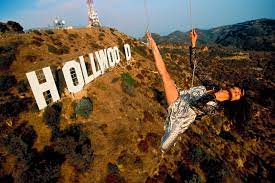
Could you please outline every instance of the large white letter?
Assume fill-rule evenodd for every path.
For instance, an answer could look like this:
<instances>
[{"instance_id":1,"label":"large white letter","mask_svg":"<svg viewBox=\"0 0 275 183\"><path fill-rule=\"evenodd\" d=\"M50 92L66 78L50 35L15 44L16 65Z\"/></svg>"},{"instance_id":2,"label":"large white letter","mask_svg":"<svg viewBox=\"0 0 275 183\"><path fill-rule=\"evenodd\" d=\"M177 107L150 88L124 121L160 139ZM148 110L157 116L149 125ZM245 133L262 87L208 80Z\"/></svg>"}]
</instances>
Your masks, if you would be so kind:
<instances>
[{"instance_id":1,"label":"large white letter","mask_svg":"<svg viewBox=\"0 0 275 183\"><path fill-rule=\"evenodd\" d=\"M132 60L131 59L131 52L130 45L129 44L125 44L124 47L125 54L127 62L128 61Z\"/></svg>"},{"instance_id":2,"label":"large white letter","mask_svg":"<svg viewBox=\"0 0 275 183\"><path fill-rule=\"evenodd\" d=\"M102 50L95 52L97 62L99 63L102 73L103 75L106 69L107 70L109 67L108 63L107 52L105 48L104 50Z\"/></svg>"},{"instance_id":3,"label":"large white letter","mask_svg":"<svg viewBox=\"0 0 275 183\"><path fill-rule=\"evenodd\" d=\"M92 68L92 73L93 71L94 78L96 78L101 75L101 70L99 69L97 70L96 64L92 53L90 53L89 56Z\"/></svg>"},{"instance_id":4,"label":"large white letter","mask_svg":"<svg viewBox=\"0 0 275 183\"><path fill-rule=\"evenodd\" d=\"M73 60L72 61L66 62L62 69L64 76L69 92L74 93L80 92L83 89L84 85L84 81L80 65L79 63ZM76 82L73 82L77 80L77 84L76 86L75 84Z\"/></svg>"},{"instance_id":5,"label":"large white letter","mask_svg":"<svg viewBox=\"0 0 275 183\"><path fill-rule=\"evenodd\" d=\"M44 97L43 92L50 91L52 98L53 102L55 102L59 100L60 98L57 87L56 86L52 73L50 67L45 67L47 68L43 68L43 72L45 77L46 82L41 84L39 82L35 72L30 72L26 74L28 80L30 85L36 101L39 109L41 110L48 106L47 105L47 104Z\"/></svg>"},{"instance_id":6,"label":"large white letter","mask_svg":"<svg viewBox=\"0 0 275 183\"><path fill-rule=\"evenodd\" d=\"M95 75L92 75L88 76L88 73L87 68L85 64L84 58L85 57L81 56L79 58L82 69L83 74L86 85L91 82L95 79L94 76Z\"/></svg>"},{"instance_id":7,"label":"large white letter","mask_svg":"<svg viewBox=\"0 0 275 183\"><path fill-rule=\"evenodd\" d=\"M116 64L119 64L120 62L120 55L119 50L117 46L116 46L113 48L114 50L115 55L114 53L115 57L113 58Z\"/></svg>"},{"instance_id":8,"label":"large white letter","mask_svg":"<svg viewBox=\"0 0 275 183\"><path fill-rule=\"evenodd\" d=\"M115 54L113 48L108 48L107 51L107 55L110 67L114 67L116 63L115 60L114 56L115 58Z\"/></svg>"}]
</instances>

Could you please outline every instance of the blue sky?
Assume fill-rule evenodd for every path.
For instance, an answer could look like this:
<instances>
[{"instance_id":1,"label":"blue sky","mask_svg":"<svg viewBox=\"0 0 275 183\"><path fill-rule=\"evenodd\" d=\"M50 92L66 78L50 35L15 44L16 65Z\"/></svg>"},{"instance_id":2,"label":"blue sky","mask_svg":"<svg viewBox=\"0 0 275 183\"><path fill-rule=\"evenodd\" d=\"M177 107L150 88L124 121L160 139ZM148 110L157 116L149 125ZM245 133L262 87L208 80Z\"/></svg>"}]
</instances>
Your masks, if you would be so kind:
<instances>
[{"instance_id":1,"label":"blue sky","mask_svg":"<svg viewBox=\"0 0 275 183\"><path fill-rule=\"evenodd\" d=\"M25 29L40 27L46 27L51 24L53 19L57 16L61 16L67 21L68 25L82 26L87 24L87 17L86 0L0 0L0 21L15 20L22 24ZM195 27L206 29L218 26L231 24L259 18L270 18L275 19L275 0L192 0L193 12L193 23ZM98 12L103 25L116 28L121 31L136 37L142 36L146 28L146 22L144 6L144 0L94 0L96 8ZM151 32L156 32L162 34L167 34L173 31L178 30L186 31L191 28L188 13L188 0L147 0L150 19L150 28Z\"/></svg>"}]
</instances>

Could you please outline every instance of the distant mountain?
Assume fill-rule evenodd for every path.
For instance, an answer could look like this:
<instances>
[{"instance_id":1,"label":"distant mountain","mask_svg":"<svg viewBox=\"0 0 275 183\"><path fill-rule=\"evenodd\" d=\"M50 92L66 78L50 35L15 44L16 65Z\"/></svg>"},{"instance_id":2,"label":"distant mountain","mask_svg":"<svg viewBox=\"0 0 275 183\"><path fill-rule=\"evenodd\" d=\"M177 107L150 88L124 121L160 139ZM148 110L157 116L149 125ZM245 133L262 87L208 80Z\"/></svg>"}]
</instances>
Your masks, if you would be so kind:
<instances>
[{"instance_id":1,"label":"distant mountain","mask_svg":"<svg viewBox=\"0 0 275 183\"><path fill-rule=\"evenodd\" d=\"M233 47L246 50L256 50L275 51L275 20L267 19L257 19L259 20L254 20L236 24L232 25L223 26L207 30L197 29L199 37L198 42L199 45L204 44L202 45L218 44L227 47ZM166 36L161 36L157 34L151 34L155 39L157 43L162 44L170 44L168 43L177 44L189 44L189 32L176 31Z\"/></svg>"}]
</instances>

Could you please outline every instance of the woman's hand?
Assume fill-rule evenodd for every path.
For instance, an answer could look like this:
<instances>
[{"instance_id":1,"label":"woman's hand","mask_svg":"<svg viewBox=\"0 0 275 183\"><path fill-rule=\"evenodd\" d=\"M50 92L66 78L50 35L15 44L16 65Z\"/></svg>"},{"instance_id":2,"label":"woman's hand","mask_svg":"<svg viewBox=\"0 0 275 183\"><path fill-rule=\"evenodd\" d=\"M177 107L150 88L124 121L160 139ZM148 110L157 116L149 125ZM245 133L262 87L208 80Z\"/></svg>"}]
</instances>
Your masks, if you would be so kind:
<instances>
[{"instance_id":1,"label":"woman's hand","mask_svg":"<svg viewBox=\"0 0 275 183\"><path fill-rule=\"evenodd\" d=\"M192 30L189 35L191 40L192 48L196 47L196 45L197 37L198 37L196 32L195 29L192 29Z\"/></svg>"},{"instance_id":2,"label":"woman's hand","mask_svg":"<svg viewBox=\"0 0 275 183\"><path fill-rule=\"evenodd\" d=\"M152 37L150 32L146 32L146 35L149 42L148 47L150 49L155 50L153 49L157 48L157 46L153 38Z\"/></svg>"}]
</instances>

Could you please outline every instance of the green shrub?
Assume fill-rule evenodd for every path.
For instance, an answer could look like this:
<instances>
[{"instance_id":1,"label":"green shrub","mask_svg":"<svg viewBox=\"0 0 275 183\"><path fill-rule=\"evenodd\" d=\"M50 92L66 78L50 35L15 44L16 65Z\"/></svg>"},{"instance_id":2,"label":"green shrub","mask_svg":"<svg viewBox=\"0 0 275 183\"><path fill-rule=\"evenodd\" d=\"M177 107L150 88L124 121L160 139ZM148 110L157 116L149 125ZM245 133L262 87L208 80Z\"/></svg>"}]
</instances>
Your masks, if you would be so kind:
<instances>
[{"instance_id":1,"label":"green shrub","mask_svg":"<svg viewBox=\"0 0 275 183\"><path fill-rule=\"evenodd\" d=\"M60 47L61 53L64 54L68 54L70 52L70 48L67 46L64 45Z\"/></svg>"},{"instance_id":2,"label":"green shrub","mask_svg":"<svg viewBox=\"0 0 275 183\"><path fill-rule=\"evenodd\" d=\"M55 39L53 38L52 40L54 45L58 46L62 46L62 42L59 41L59 39Z\"/></svg>"},{"instance_id":3,"label":"green shrub","mask_svg":"<svg viewBox=\"0 0 275 183\"><path fill-rule=\"evenodd\" d=\"M114 28L110 28L111 33L112 32L115 32L117 30Z\"/></svg>"},{"instance_id":4,"label":"green shrub","mask_svg":"<svg viewBox=\"0 0 275 183\"><path fill-rule=\"evenodd\" d=\"M68 30L65 29L62 31L66 34L68 34Z\"/></svg>"},{"instance_id":5,"label":"green shrub","mask_svg":"<svg viewBox=\"0 0 275 183\"><path fill-rule=\"evenodd\" d=\"M103 41L105 36L105 34L101 32L100 34L99 32L99 37L97 38L101 41Z\"/></svg>"},{"instance_id":6,"label":"green shrub","mask_svg":"<svg viewBox=\"0 0 275 183\"><path fill-rule=\"evenodd\" d=\"M120 36L117 40L119 46L123 45L123 39L120 38Z\"/></svg>"},{"instance_id":7,"label":"green shrub","mask_svg":"<svg viewBox=\"0 0 275 183\"><path fill-rule=\"evenodd\" d=\"M206 155L204 151L198 146L194 144L191 144L190 147L188 159L194 164L202 162L206 157Z\"/></svg>"},{"instance_id":8,"label":"green shrub","mask_svg":"<svg viewBox=\"0 0 275 183\"><path fill-rule=\"evenodd\" d=\"M206 159L201 163L201 168L204 172L206 176L207 180L207 182L223 182L225 177L229 176L230 174L227 167L225 163L224 163L219 160L217 160L212 157L208 158L204 158Z\"/></svg>"},{"instance_id":9,"label":"green shrub","mask_svg":"<svg viewBox=\"0 0 275 183\"><path fill-rule=\"evenodd\" d=\"M91 113L93 109L93 105L91 100L88 98L82 98L78 104L77 104L75 108L75 112L76 114L86 118L88 118Z\"/></svg>"},{"instance_id":10,"label":"green shrub","mask_svg":"<svg viewBox=\"0 0 275 183\"><path fill-rule=\"evenodd\" d=\"M1 76L0 77L0 91L4 91L11 88L12 87L16 85L17 81L14 75L3 75Z\"/></svg>"},{"instance_id":11,"label":"green shrub","mask_svg":"<svg viewBox=\"0 0 275 183\"><path fill-rule=\"evenodd\" d=\"M178 170L177 170L180 176L182 182L187 183L201 183L202 181L199 175L193 171L188 168L185 164L181 163L178 166Z\"/></svg>"},{"instance_id":12,"label":"green shrub","mask_svg":"<svg viewBox=\"0 0 275 183\"><path fill-rule=\"evenodd\" d=\"M29 161L27 165L23 170L21 174L17 177L16 176L17 180L16 182L36 182L43 183L54 182L58 182L58 180L61 174L61 166L62 164L65 160L64 155L54 151L54 148L47 146L45 146L42 152L36 153L34 157Z\"/></svg>"},{"instance_id":13,"label":"green shrub","mask_svg":"<svg viewBox=\"0 0 275 183\"><path fill-rule=\"evenodd\" d=\"M36 36L31 37L34 38L32 39L40 42L44 42L45 41L41 38Z\"/></svg>"},{"instance_id":14,"label":"green shrub","mask_svg":"<svg viewBox=\"0 0 275 183\"><path fill-rule=\"evenodd\" d=\"M54 34L55 33L51 30L46 30L45 32L50 35Z\"/></svg>"},{"instance_id":15,"label":"green shrub","mask_svg":"<svg viewBox=\"0 0 275 183\"><path fill-rule=\"evenodd\" d=\"M136 46L138 45L135 46L131 49L134 49L132 50L143 56L147 56L147 52L145 48L146 47L140 46Z\"/></svg>"},{"instance_id":16,"label":"green shrub","mask_svg":"<svg viewBox=\"0 0 275 183\"><path fill-rule=\"evenodd\" d=\"M54 46L50 45L48 45L48 51L55 54L61 54L60 50Z\"/></svg>"},{"instance_id":17,"label":"green shrub","mask_svg":"<svg viewBox=\"0 0 275 183\"><path fill-rule=\"evenodd\" d=\"M36 40L34 40L31 42L34 46L35 45L39 47L43 46L42 45L42 43Z\"/></svg>"},{"instance_id":18,"label":"green shrub","mask_svg":"<svg viewBox=\"0 0 275 183\"><path fill-rule=\"evenodd\" d=\"M60 132L59 137L55 140L54 144L58 144L53 147L55 147L55 151L61 154L65 155L66 158L70 164L74 166L74 168L78 171L85 171L89 166L93 158L93 151L91 147L91 142L86 133L82 131L80 126L78 125L73 125L69 127Z\"/></svg>"},{"instance_id":19,"label":"green shrub","mask_svg":"<svg viewBox=\"0 0 275 183\"><path fill-rule=\"evenodd\" d=\"M0 70L5 70L9 69L9 68L12 63L16 58L15 53L11 52L8 53L4 55L0 55Z\"/></svg>"},{"instance_id":20,"label":"green shrub","mask_svg":"<svg viewBox=\"0 0 275 183\"><path fill-rule=\"evenodd\" d=\"M78 37L78 35L76 34L68 34L68 38L71 42L72 41Z\"/></svg>"},{"instance_id":21,"label":"green shrub","mask_svg":"<svg viewBox=\"0 0 275 183\"><path fill-rule=\"evenodd\" d=\"M13 45L7 45L3 46L0 46L0 54L5 53L12 51L13 51L14 47Z\"/></svg>"},{"instance_id":22,"label":"green shrub","mask_svg":"<svg viewBox=\"0 0 275 183\"><path fill-rule=\"evenodd\" d=\"M136 82L129 73L124 73L122 74L121 75L122 84L121 87L122 85L122 90L126 93L131 96L133 96L134 89L136 84Z\"/></svg>"},{"instance_id":23,"label":"green shrub","mask_svg":"<svg viewBox=\"0 0 275 183\"><path fill-rule=\"evenodd\" d=\"M48 106L45 110L43 116L44 121L50 128L54 129L58 129L60 124L60 119L62 108L62 103L56 103L51 106Z\"/></svg>"},{"instance_id":24,"label":"green shrub","mask_svg":"<svg viewBox=\"0 0 275 183\"><path fill-rule=\"evenodd\" d=\"M37 58L37 56L35 55L30 54L25 56L25 60L32 62L34 62Z\"/></svg>"},{"instance_id":25,"label":"green shrub","mask_svg":"<svg viewBox=\"0 0 275 183\"><path fill-rule=\"evenodd\" d=\"M67 54L69 53L70 49L69 47L63 45L59 48L56 47L51 45L48 45L48 51L50 52L58 55Z\"/></svg>"},{"instance_id":26,"label":"green shrub","mask_svg":"<svg viewBox=\"0 0 275 183\"><path fill-rule=\"evenodd\" d=\"M0 103L0 117L8 118L11 117L18 117L21 112L29 110L28 109L28 105L32 102L31 98L29 98L21 99L17 97L12 96L8 99L5 99L5 102Z\"/></svg>"},{"instance_id":27,"label":"green shrub","mask_svg":"<svg viewBox=\"0 0 275 183\"><path fill-rule=\"evenodd\" d=\"M15 155L19 158L21 159L25 159L25 160L30 158L31 154L29 154L32 147L37 137L37 135L33 127L34 126L27 125L27 122L23 122L22 124L17 127L13 130L5 137L4 138L2 142L3 144L9 152Z\"/></svg>"},{"instance_id":28,"label":"green shrub","mask_svg":"<svg viewBox=\"0 0 275 183\"><path fill-rule=\"evenodd\" d=\"M33 33L39 36L43 35L42 34L40 31L36 30L32 30Z\"/></svg>"},{"instance_id":29,"label":"green shrub","mask_svg":"<svg viewBox=\"0 0 275 183\"><path fill-rule=\"evenodd\" d=\"M29 85L27 80L21 80L17 85L16 87L18 92L20 93L25 92L28 90Z\"/></svg>"},{"instance_id":30,"label":"green shrub","mask_svg":"<svg viewBox=\"0 0 275 183\"><path fill-rule=\"evenodd\" d=\"M99 45L95 42L91 42L91 49L100 49L102 47Z\"/></svg>"}]
</instances>

